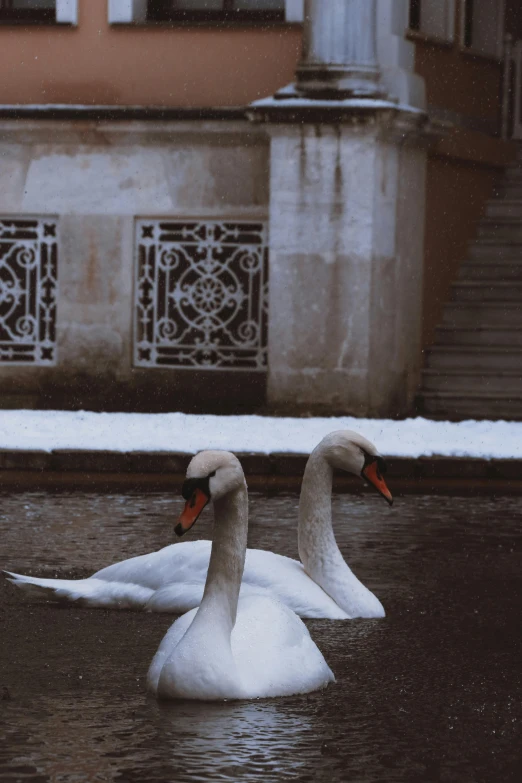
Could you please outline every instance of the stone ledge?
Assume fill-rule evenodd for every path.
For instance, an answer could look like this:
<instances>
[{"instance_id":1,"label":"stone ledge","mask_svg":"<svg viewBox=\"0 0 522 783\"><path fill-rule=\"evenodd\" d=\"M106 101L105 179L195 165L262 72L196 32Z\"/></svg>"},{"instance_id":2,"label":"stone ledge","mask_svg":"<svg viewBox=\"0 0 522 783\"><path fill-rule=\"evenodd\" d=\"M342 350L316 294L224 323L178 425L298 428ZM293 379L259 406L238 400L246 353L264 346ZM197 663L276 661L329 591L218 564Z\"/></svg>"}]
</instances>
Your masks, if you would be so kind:
<instances>
[{"instance_id":1,"label":"stone ledge","mask_svg":"<svg viewBox=\"0 0 522 783\"><path fill-rule=\"evenodd\" d=\"M0 454L0 485L7 486L89 485L170 486L182 480L191 455L172 452L120 452L73 450L56 450L51 452L1 449ZM514 492L522 491L522 459L504 460L491 460L455 457L429 457L411 458L389 457L387 477L392 488L398 491L417 492L470 490ZM268 455L237 452L251 488L266 489L295 489L299 487L308 456L304 454L274 453ZM362 487L358 478L339 473L334 478L334 486L337 491L360 491Z\"/></svg>"},{"instance_id":2,"label":"stone ledge","mask_svg":"<svg viewBox=\"0 0 522 783\"><path fill-rule=\"evenodd\" d=\"M355 125L374 124L378 122L391 128L395 125L402 136L409 132L420 133L429 136L433 132L426 113L422 110L377 98L355 98L340 100L328 100L281 96L261 99L250 104L246 112L247 117L254 123L285 124L311 124L324 123L329 125L350 124Z\"/></svg>"},{"instance_id":3,"label":"stone ledge","mask_svg":"<svg viewBox=\"0 0 522 783\"><path fill-rule=\"evenodd\" d=\"M132 106L104 105L49 104L42 105L35 104L0 104L0 119L14 119L57 120L127 121L131 120L152 121L185 121L206 120L210 121L235 120L247 120L246 107L198 107L192 108L136 105Z\"/></svg>"}]
</instances>

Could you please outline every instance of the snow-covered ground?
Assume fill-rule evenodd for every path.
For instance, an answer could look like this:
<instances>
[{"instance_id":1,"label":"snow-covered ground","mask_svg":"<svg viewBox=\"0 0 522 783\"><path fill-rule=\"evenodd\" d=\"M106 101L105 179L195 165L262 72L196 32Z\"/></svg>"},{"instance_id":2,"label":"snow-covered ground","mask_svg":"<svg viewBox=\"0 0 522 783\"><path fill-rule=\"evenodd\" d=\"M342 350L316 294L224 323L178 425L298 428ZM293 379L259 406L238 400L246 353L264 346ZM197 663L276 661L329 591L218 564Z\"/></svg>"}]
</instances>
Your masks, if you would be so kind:
<instances>
[{"instance_id":1,"label":"snow-covered ground","mask_svg":"<svg viewBox=\"0 0 522 783\"><path fill-rule=\"evenodd\" d=\"M384 455L406 457L430 456L435 455L480 458L522 458L522 422L487 421L441 422L419 418L400 421L344 417L328 418L278 418L251 416L186 415L181 413L159 414L135 414L18 410L0 410L0 449L40 450L51 451L55 449L104 450L117 452L150 451L193 453L205 448L219 448L239 452L261 453L309 453L325 434L337 429L354 429L370 439Z\"/></svg>"}]
</instances>

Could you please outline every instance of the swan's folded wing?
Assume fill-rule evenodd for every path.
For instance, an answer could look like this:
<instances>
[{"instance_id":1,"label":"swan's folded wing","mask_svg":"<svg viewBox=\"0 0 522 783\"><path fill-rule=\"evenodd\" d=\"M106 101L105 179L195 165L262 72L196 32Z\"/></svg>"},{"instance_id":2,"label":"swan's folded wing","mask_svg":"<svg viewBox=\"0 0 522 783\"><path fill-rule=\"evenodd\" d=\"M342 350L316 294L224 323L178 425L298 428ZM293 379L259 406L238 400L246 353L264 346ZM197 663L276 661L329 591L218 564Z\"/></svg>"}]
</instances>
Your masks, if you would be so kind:
<instances>
[{"instance_id":1,"label":"swan's folded wing","mask_svg":"<svg viewBox=\"0 0 522 783\"><path fill-rule=\"evenodd\" d=\"M202 540L198 541L175 543L155 552L135 557L113 564L97 572L92 576L107 581L113 581L133 583L156 590L175 582L196 582L200 581L204 584L208 568L211 546L211 541Z\"/></svg>"},{"instance_id":2,"label":"swan's folded wing","mask_svg":"<svg viewBox=\"0 0 522 783\"><path fill-rule=\"evenodd\" d=\"M145 607L146 611L157 612L162 612L176 614L183 614L200 605L202 599L204 588L204 581L197 582L175 582L160 588L154 592Z\"/></svg>"},{"instance_id":3,"label":"swan's folded wing","mask_svg":"<svg viewBox=\"0 0 522 783\"><path fill-rule=\"evenodd\" d=\"M349 617L323 589L307 575L302 564L294 559L268 551L253 549L247 550L243 580L243 584L248 584L253 587L259 587L269 591L272 596L286 605L301 617L310 618L337 619L349 619Z\"/></svg>"},{"instance_id":4,"label":"swan's folded wing","mask_svg":"<svg viewBox=\"0 0 522 783\"><path fill-rule=\"evenodd\" d=\"M335 679L322 654L312 639L307 628L297 615L282 603L262 596L249 596L240 599L236 624L232 633L232 652L240 672L242 681L249 698L266 697L308 692L325 686Z\"/></svg>"},{"instance_id":5,"label":"swan's folded wing","mask_svg":"<svg viewBox=\"0 0 522 783\"><path fill-rule=\"evenodd\" d=\"M179 617L169 629L161 642L148 670L147 681L147 686L151 692L156 693L161 672L166 661L176 648L190 626L196 614L197 608Z\"/></svg>"}]
</instances>

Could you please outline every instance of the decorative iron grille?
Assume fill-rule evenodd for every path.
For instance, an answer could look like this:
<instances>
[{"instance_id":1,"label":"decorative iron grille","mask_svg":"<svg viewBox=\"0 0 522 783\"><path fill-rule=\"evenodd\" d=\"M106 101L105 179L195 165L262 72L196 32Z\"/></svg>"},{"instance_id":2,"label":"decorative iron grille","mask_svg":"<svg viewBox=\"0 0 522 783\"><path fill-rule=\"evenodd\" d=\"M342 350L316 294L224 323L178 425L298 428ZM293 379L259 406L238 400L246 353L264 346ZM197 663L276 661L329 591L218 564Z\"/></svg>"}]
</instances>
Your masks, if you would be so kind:
<instances>
[{"instance_id":1,"label":"decorative iron grille","mask_svg":"<svg viewBox=\"0 0 522 783\"><path fill-rule=\"evenodd\" d=\"M55 219L42 218L20 219L0 218L0 363L50 365L56 362L56 339L55 335L56 319L57 260L57 223Z\"/></svg>"},{"instance_id":2,"label":"decorative iron grille","mask_svg":"<svg viewBox=\"0 0 522 783\"><path fill-rule=\"evenodd\" d=\"M169 366L188 369L237 370L265 371L267 362L267 287L268 255L265 224L259 222L237 221L197 221L139 220L136 226L135 336L134 357L135 365L152 367Z\"/></svg>"}]
</instances>

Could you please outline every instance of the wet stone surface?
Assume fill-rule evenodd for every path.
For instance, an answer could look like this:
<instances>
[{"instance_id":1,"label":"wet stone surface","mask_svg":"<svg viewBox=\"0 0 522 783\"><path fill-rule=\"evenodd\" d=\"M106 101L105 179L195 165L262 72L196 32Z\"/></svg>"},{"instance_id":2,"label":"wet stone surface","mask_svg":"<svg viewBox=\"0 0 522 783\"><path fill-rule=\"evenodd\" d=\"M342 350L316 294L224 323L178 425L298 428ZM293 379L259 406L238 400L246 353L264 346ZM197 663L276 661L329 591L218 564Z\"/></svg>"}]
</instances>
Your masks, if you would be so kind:
<instances>
[{"instance_id":1,"label":"wet stone surface","mask_svg":"<svg viewBox=\"0 0 522 783\"><path fill-rule=\"evenodd\" d=\"M307 625L337 677L337 683L320 693L267 701L218 704L177 703L159 704L145 692L145 677L152 655L173 619L169 616L100 610L27 601L17 589L0 579L0 781L40 782L153 781L353 781L482 783L522 779L521 743L522 595L522 498L407 496L390 510L379 497L334 497L335 528L342 551L360 578L380 597L388 613L385 620L340 622L308 621ZM172 526L182 502L169 494L26 493L1 495L0 517L1 567L42 576L82 577L116 560L155 549L173 541ZM268 496L252 495L249 544L296 556L297 495ZM209 537L211 514L207 511L194 529L194 537Z\"/></svg>"}]
</instances>

